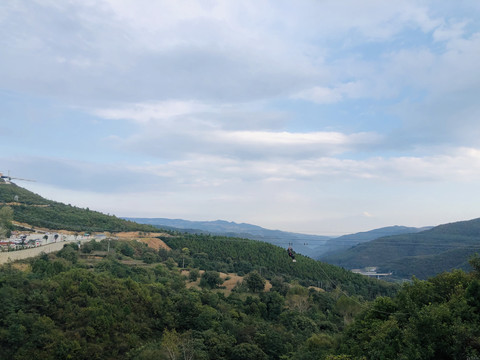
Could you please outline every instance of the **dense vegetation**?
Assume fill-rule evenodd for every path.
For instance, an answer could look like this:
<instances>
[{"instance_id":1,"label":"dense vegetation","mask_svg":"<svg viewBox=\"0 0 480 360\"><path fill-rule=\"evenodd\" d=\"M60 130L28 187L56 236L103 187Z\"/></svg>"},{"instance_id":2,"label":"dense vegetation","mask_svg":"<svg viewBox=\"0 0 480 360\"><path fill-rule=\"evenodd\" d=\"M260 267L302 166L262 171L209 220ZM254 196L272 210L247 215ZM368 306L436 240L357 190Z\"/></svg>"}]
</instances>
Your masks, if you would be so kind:
<instances>
[{"instance_id":1,"label":"dense vegetation","mask_svg":"<svg viewBox=\"0 0 480 360\"><path fill-rule=\"evenodd\" d=\"M193 221L178 219L154 218L125 218L139 223L153 225L161 229L168 229L174 231L180 231L184 233L199 234L208 234L220 236L241 238L261 241L286 248L290 243L296 250L296 252L314 258L313 255L325 252L324 243L332 237L317 235L313 235L266 229L252 224L230 222L222 220L208 221Z\"/></svg>"},{"instance_id":2,"label":"dense vegetation","mask_svg":"<svg viewBox=\"0 0 480 360\"><path fill-rule=\"evenodd\" d=\"M159 231L155 227L136 223L87 209L83 209L46 199L14 184L8 184L0 183L0 206L7 203L14 210L13 219L16 221L38 227L42 227L57 230L61 229L73 231L101 232L106 231L112 232L125 231Z\"/></svg>"},{"instance_id":3,"label":"dense vegetation","mask_svg":"<svg viewBox=\"0 0 480 360\"><path fill-rule=\"evenodd\" d=\"M279 274L288 280L298 280L303 286L317 286L329 290L338 287L352 294L360 295L368 299L372 299L379 295L392 295L396 289L394 285L368 278L345 270L341 268L317 261L297 254L297 263L292 263L284 249L270 244L251 240L230 238L205 235L185 235L176 237L168 237L163 239L169 246L175 249L187 248L196 254L192 259L194 267L198 267L203 269L227 272L236 272L242 274L255 270L260 272L269 279Z\"/></svg>"},{"instance_id":4,"label":"dense vegetation","mask_svg":"<svg viewBox=\"0 0 480 360\"><path fill-rule=\"evenodd\" d=\"M480 359L480 259L477 255L470 262L474 271L470 273L458 270L425 280L417 280L398 286L355 275L343 269L301 256L293 264L284 249L266 243L243 239L175 233L163 239L173 250L154 250L141 243L109 239L84 243L80 249L74 244L68 244L58 253L0 266L0 359L115 359L135 360L158 359L298 360L463 359ZM118 232L126 224L122 221L116 228L115 218L85 210L52 202L20 188L0 185L0 202L9 203L13 210L3 206L0 225L5 232L11 217L37 226L57 224L61 229L81 223L81 230L108 228ZM471 228L456 224L452 235L447 226L433 229L429 236L436 241L453 237L462 244L471 240L470 255L477 236L476 221ZM245 276L231 292L224 289L220 271ZM461 249L441 251L446 263ZM429 263L429 254L423 254L410 259ZM18 196L20 205L11 203L14 196ZM272 288L265 292L267 280ZM180 268L188 270L183 276Z\"/></svg>"},{"instance_id":5,"label":"dense vegetation","mask_svg":"<svg viewBox=\"0 0 480 360\"><path fill-rule=\"evenodd\" d=\"M271 245L249 241L227 242L223 239L181 236L168 242L177 249L156 251L140 243L111 240L91 241L79 249L71 243L55 254L43 255L25 262L5 265L0 270L0 359L227 359L232 360L263 359L303 360L428 359L478 359L480 355L480 259L473 259L477 273L469 274L459 271L440 275L427 281L414 280L412 284L405 284L394 297L379 296L372 302L365 301L358 294L345 292L338 286L327 291L301 286L311 280L310 271L315 271L311 264L301 265L309 259L300 256L294 265L283 252L271 251ZM247 276L230 293L223 291L218 271L224 266L231 266ZM201 241L215 245L217 256L207 256ZM271 278L272 290L264 291L265 277ZM326 271L331 280L343 272L328 272L334 268L329 266ZM243 256L252 256L251 268L247 269ZM188 277L181 275L179 266L190 269ZM186 286L196 279L202 288ZM362 278L352 277L353 283ZM273 272L277 265L279 273Z\"/></svg>"},{"instance_id":6,"label":"dense vegetation","mask_svg":"<svg viewBox=\"0 0 480 360\"><path fill-rule=\"evenodd\" d=\"M345 251L358 244L368 242L379 238L396 235L416 233L427 230L427 228L420 228L400 226L390 226L352 234L349 234L327 240L322 246L316 247L311 255L308 255L315 259L328 259L329 255Z\"/></svg>"},{"instance_id":7,"label":"dense vegetation","mask_svg":"<svg viewBox=\"0 0 480 360\"><path fill-rule=\"evenodd\" d=\"M377 298L370 309L357 316L355 321L344 333L339 351L358 359L362 356L370 360L385 359L480 359L480 262L477 256L472 262L477 270L471 275L459 270L449 273L444 273L425 281L416 280L411 284L407 285L393 298Z\"/></svg>"},{"instance_id":8,"label":"dense vegetation","mask_svg":"<svg viewBox=\"0 0 480 360\"><path fill-rule=\"evenodd\" d=\"M384 237L352 247L348 250L330 255L321 259L330 263L350 269L355 268L362 268L368 266L377 266L381 272L393 272L396 277L409 279L414 275L421 279L425 279L445 271L450 271L454 269L469 270L468 260L474 253L480 251L480 219L471 220L438 226L429 230L417 233Z\"/></svg>"},{"instance_id":9,"label":"dense vegetation","mask_svg":"<svg viewBox=\"0 0 480 360\"><path fill-rule=\"evenodd\" d=\"M6 206L2 206L4 207L0 207L0 240L6 238L10 237L13 227L12 223L13 217L13 211L10 207Z\"/></svg>"},{"instance_id":10,"label":"dense vegetation","mask_svg":"<svg viewBox=\"0 0 480 360\"><path fill-rule=\"evenodd\" d=\"M272 279L273 289L267 293L262 290L266 280L257 272L252 270L230 295L223 293L217 271L209 270L202 275L204 289L187 289L186 285L190 280L181 275L177 266L198 257L194 250L186 249L167 251L156 251L136 242L103 241L99 242L92 241L78 250L75 245L67 245L55 255L44 255L31 260L25 266L8 264L0 269L0 358L11 359L261 359L313 359L333 352L337 335L361 308L363 302L357 296L349 296L338 289L328 292L307 289L295 282L288 283L278 276ZM104 254L108 246L112 252L101 261L82 259L85 254Z\"/></svg>"}]
</instances>

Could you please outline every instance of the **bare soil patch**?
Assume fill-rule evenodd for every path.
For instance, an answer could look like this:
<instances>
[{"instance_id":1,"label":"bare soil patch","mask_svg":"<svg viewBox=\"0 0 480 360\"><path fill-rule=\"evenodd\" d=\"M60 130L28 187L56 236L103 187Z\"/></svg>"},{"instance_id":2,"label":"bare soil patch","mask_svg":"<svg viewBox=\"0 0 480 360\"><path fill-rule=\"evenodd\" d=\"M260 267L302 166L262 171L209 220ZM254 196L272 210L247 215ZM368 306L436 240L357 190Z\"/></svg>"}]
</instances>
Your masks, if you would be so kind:
<instances>
[{"instance_id":1,"label":"bare soil patch","mask_svg":"<svg viewBox=\"0 0 480 360\"><path fill-rule=\"evenodd\" d=\"M158 250L161 248L165 249L169 251L172 249L163 241L157 238L139 238L141 239L137 239L137 241L147 244L147 246L156 250Z\"/></svg>"},{"instance_id":2,"label":"bare soil patch","mask_svg":"<svg viewBox=\"0 0 480 360\"><path fill-rule=\"evenodd\" d=\"M121 238L126 238L130 239L135 238L146 238L155 237L159 236L170 237L171 235L161 232L146 232L132 231L130 232L119 232L114 234L116 237Z\"/></svg>"},{"instance_id":3,"label":"bare soil patch","mask_svg":"<svg viewBox=\"0 0 480 360\"><path fill-rule=\"evenodd\" d=\"M217 289L217 291L221 291L226 293L226 295L230 294L233 289L237 284L242 282L244 278L243 276L240 276L234 273L224 273L220 272L220 278L224 279L224 283L220 286L224 287L221 289ZM201 275L206 271L202 270L199 270L200 276L195 282L191 282L187 280L186 287L189 288L199 288L200 279ZM272 287L271 283L267 279L264 291L269 291ZM189 271L182 269L180 274L185 275L188 279ZM229 278L227 281L227 277Z\"/></svg>"},{"instance_id":4,"label":"bare soil patch","mask_svg":"<svg viewBox=\"0 0 480 360\"><path fill-rule=\"evenodd\" d=\"M31 270L31 266L30 265L25 263L21 263L17 261L18 262L13 262L11 265L12 267L21 271L27 271Z\"/></svg>"},{"instance_id":5,"label":"bare soil patch","mask_svg":"<svg viewBox=\"0 0 480 360\"><path fill-rule=\"evenodd\" d=\"M150 232L141 232L135 231L137 232L121 232L114 234L118 239L125 240L135 240L147 244L147 246L152 248L156 250L162 249L171 250L171 248L163 241L157 238L159 236L169 237L171 235L164 233L158 232L160 233Z\"/></svg>"}]
</instances>

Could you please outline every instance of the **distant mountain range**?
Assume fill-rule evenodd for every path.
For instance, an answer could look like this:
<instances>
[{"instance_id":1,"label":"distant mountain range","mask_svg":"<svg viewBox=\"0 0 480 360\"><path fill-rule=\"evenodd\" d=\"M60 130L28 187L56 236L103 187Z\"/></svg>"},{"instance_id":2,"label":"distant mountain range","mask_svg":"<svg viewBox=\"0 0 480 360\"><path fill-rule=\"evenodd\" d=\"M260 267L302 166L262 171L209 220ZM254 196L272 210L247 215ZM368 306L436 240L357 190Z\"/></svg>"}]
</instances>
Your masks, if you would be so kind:
<instances>
[{"instance_id":1,"label":"distant mountain range","mask_svg":"<svg viewBox=\"0 0 480 360\"><path fill-rule=\"evenodd\" d=\"M363 232L340 236L340 237L329 239L317 252L312 254L312 257L316 259L325 258L329 255L333 255L338 252L346 250L358 244L371 241L382 237L395 235L416 233L427 230L433 227L424 227L420 228L400 226L394 225L396 226L385 227Z\"/></svg>"},{"instance_id":2,"label":"distant mountain range","mask_svg":"<svg viewBox=\"0 0 480 360\"><path fill-rule=\"evenodd\" d=\"M216 235L243 238L262 241L286 248L291 244L295 251L304 255L310 256L316 247L324 245L331 237L325 236L304 234L267 229L251 224L230 222L222 220L210 221L191 221L179 219L157 218L139 218L125 217L122 219L133 221L142 224L152 225L162 229L173 230L190 233L206 233Z\"/></svg>"},{"instance_id":3,"label":"distant mountain range","mask_svg":"<svg viewBox=\"0 0 480 360\"><path fill-rule=\"evenodd\" d=\"M415 233L383 237L367 242L359 244L346 250L328 254L318 257L323 261L349 269L376 266L380 272L393 272L394 276L400 278L409 278L413 275L421 279L425 279L441 272L456 269L470 269L468 261L471 256L480 250L480 218L467 221L464 221L441 225L427 230Z\"/></svg>"},{"instance_id":4,"label":"distant mountain range","mask_svg":"<svg viewBox=\"0 0 480 360\"><path fill-rule=\"evenodd\" d=\"M208 233L218 235L245 238L262 241L286 248L291 244L296 252L314 258L318 258L324 254L347 249L360 243L370 241L383 236L419 232L426 228L418 228L398 226L386 227L365 232L342 236L337 238L319 235L312 235L274 230L270 230L251 224L230 222L222 220L210 221L191 221L179 219L157 218L122 218L142 224L152 225L160 228L185 232L196 233Z\"/></svg>"},{"instance_id":5,"label":"distant mountain range","mask_svg":"<svg viewBox=\"0 0 480 360\"><path fill-rule=\"evenodd\" d=\"M422 280L443 271L449 271L456 268L469 269L468 259L475 253L480 251L480 219L446 224L431 228L412 228L400 226L393 226L334 238L326 236L304 234L265 229L259 226L244 223L240 224L221 220L213 221L190 221L177 219L153 218L124 218L128 221L93 211L49 200L13 184L1 183L0 188L0 206L7 205L12 206L14 220L39 227L77 231L101 232L106 231L150 231L160 228L193 233L202 233L259 240L285 248L291 244L296 252L320 260L349 269L376 266L380 272L393 272L394 276L401 279L410 278L413 274Z\"/></svg>"},{"instance_id":6,"label":"distant mountain range","mask_svg":"<svg viewBox=\"0 0 480 360\"><path fill-rule=\"evenodd\" d=\"M413 275L421 279L425 279L438 273L458 268L469 269L468 260L476 251L480 251L480 219L422 228L399 226L386 227L333 238L327 236L303 234L266 229L255 225L218 220L214 221L190 221L178 219L154 218L126 218L124 219L144 224L154 225L159 228L194 233L206 233L217 235L244 238L263 241L285 248L291 244L296 252L328 263L349 269L369 267L376 267L381 272L393 272L394 277L401 279L409 279Z\"/></svg>"}]
</instances>

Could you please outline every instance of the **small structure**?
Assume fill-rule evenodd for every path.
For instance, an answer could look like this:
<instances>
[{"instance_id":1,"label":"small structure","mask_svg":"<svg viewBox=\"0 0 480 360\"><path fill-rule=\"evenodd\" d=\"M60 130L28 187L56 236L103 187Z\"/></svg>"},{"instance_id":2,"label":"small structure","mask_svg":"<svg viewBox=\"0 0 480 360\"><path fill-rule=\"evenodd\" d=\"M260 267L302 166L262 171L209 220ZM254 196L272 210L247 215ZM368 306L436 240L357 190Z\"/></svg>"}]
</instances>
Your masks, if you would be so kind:
<instances>
[{"instance_id":1,"label":"small structure","mask_svg":"<svg viewBox=\"0 0 480 360\"><path fill-rule=\"evenodd\" d=\"M378 269L375 267L367 267L363 269L352 269L351 272L363 275L365 276L374 277L378 279L382 278L383 277L391 276L392 275L391 271L390 273L378 273L376 270Z\"/></svg>"}]
</instances>

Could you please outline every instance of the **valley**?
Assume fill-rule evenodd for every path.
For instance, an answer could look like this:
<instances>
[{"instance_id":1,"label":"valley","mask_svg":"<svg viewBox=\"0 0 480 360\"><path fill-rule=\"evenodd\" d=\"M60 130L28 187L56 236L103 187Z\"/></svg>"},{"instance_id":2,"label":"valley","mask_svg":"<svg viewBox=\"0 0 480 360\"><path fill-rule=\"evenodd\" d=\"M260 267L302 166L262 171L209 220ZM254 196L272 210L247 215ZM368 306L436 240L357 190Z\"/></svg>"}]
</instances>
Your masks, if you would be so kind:
<instances>
[{"instance_id":1,"label":"valley","mask_svg":"<svg viewBox=\"0 0 480 360\"><path fill-rule=\"evenodd\" d=\"M444 241L437 251L440 256L445 249L451 256L453 243L460 250L470 250L463 255L470 267L435 275L426 280L413 279L400 285L357 274L343 268L297 253L296 262L292 262L284 247L263 241L199 231L192 231L141 224L47 200L13 186L5 193L0 186L0 201L17 193L30 199L30 206L20 203L0 208L3 231L25 239L29 236L45 237L49 243L30 249L2 252L8 258L0 268L0 300L3 306L0 312L0 358L25 359L110 359L141 360L145 359L308 360L318 359L331 360L395 359L398 353L413 359L419 353L421 359L460 358L479 355L478 303L480 284L480 259L470 251L476 249L478 220L455 223L409 234L394 235L368 241L362 233L364 242L346 250L349 255L354 249L381 245L386 258L397 249L385 250L392 240L410 239L408 245L428 243L430 248L436 248L440 239ZM358 264L368 266L380 257L351 256ZM413 257L426 260L428 255L418 252Z\"/></svg>"}]
</instances>

